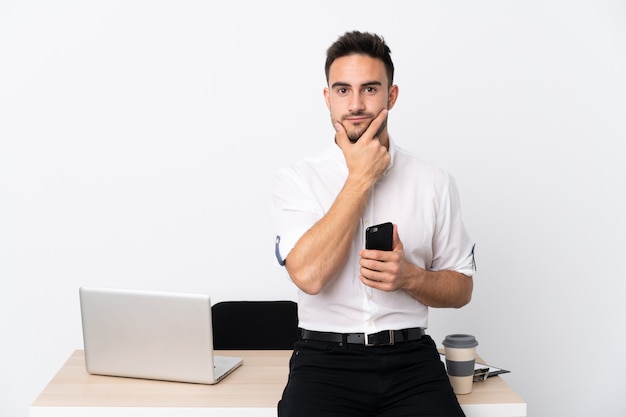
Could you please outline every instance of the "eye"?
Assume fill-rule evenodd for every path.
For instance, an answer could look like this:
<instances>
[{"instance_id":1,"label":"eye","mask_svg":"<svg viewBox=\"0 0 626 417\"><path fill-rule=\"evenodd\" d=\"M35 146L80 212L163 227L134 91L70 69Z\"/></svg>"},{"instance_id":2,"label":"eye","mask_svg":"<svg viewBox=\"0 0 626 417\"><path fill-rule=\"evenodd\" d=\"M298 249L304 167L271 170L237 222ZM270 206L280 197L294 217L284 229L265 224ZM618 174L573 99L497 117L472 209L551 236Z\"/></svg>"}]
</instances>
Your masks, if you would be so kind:
<instances>
[{"instance_id":1,"label":"eye","mask_svg":"<svg viewBox=\"0 0 626 417\"><path fill-rule=\"evenodd\" d=\"M348 91L347 88L343 87L341 87L336 90L336 91L338 95L342 96L346 95Z\"/></svg>"},{"instance_id":2,"label":"eye","mask_svg":"<svg viewBox=\"0 0 626 417\"><path fill-rule=\"evenodd\" d=\"M364 90L363 90L365 94L372 95L376 94L377 91L376 87L372 86L369 86L365 87Z\"/></svg>"}]
</instances>

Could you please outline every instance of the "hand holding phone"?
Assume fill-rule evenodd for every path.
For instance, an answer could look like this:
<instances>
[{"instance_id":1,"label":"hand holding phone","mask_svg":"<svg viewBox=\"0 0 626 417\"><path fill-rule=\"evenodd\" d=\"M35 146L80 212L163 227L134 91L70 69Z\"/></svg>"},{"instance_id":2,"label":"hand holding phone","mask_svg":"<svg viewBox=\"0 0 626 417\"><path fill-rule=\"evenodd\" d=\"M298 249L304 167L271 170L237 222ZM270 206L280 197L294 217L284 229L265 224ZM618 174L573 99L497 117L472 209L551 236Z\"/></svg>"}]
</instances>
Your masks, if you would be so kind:
<instances>
[{"instance_id":1,"label":"hand holding phone","mask_svg":"<svg viewBox=\"0 0 626 417\"><path fill-rule=\"evenodd\" d=\"M366 238L365 249L371 249L389 251L393 250L393 225L391 222L388 222L372 226L371 226L366 229Z\"/></svg>"}]
</instances>

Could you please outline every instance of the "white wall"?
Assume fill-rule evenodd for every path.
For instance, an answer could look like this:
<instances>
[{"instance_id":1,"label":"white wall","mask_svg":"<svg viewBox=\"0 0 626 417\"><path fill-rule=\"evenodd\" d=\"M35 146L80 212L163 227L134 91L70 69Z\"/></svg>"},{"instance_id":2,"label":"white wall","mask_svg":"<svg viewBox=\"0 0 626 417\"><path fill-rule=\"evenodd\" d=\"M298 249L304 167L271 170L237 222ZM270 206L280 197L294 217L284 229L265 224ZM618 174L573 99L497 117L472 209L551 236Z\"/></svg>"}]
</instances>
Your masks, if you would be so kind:
<instances>
[{"instance_id":1,"label":"white wall","mask_svg":"<svg viewBox=\"0 0 626 417\"><path fill-rule=\"evenodd\" d=\"M34 1L0 0L0 309L0 416L26 417L32 401L74 349L82 348L77 290L82 284L212 292L214 300L235 299L294 298L294 289L273 262L273 234L268 221L270 178L276 168L326 146L333 136L322 96L324 50L345 30L369 30L385 35L396 61L400 98L390 117L390 131L398 142L449 170L456 176L463 201L466 224L477 245L478 272L473 303L459 311L433 310L430 332L439 343L448 332L471 332L479 338L479 353L494 364L513 371L504 378L528 403L530 417L625 415L624 303L625 165L621 154L626 133L626 7L623 1L479 1L431 2L319 1L307 3L285 1Z\"/></svg>"}]
</instances>

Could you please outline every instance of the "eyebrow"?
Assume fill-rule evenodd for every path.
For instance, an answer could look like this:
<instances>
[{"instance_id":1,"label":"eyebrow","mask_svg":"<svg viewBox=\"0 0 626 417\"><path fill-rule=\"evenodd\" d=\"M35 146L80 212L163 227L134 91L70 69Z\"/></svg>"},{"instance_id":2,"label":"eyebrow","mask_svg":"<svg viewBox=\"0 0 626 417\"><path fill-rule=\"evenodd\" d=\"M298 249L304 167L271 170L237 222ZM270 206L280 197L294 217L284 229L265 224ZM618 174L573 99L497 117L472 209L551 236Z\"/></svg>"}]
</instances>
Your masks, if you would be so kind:
<instances>
[{"instance_id":1,"label":"eyebrow","mask_svg":"<svg viewBox=\"0 0 626 417\"><path fill-rule=\"evenodd\" d=\"M382 86L382 83L379 81L370 81L360 85L360 87L377 86ZM341 82L336 82L332 84L331 88L344 87L348 87L352 86L348 83L339 81Z\"/></svg>"}]
</instances>

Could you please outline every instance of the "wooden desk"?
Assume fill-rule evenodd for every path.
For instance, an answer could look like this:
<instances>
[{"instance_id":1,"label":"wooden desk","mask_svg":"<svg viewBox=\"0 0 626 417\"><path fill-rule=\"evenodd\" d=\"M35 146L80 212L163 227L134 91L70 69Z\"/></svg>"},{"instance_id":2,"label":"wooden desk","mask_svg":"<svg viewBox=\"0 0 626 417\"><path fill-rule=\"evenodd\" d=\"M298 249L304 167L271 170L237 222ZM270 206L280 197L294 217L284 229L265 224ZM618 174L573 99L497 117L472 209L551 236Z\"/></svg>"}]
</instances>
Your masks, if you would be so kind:
<instances>
[{"instance_id":1,"label":"wooden desk","mask_svg":"<svg viewBox=\"0 0 626 417\"><path fill-rule=\"evenodd\" d=\"M83 350L76 350L30 407L30 417L169 416L222 416L227 417L276 416L276 405L285 386L288 374L288 361L292 351L218 351L220 355L242 356L245 364L217 385L204 385L91 375L86 372ZM483 382L475 383L471 394L458 396L467 417L526 417L526 404L498 375Z\"/></svg>"}]
</instances>

